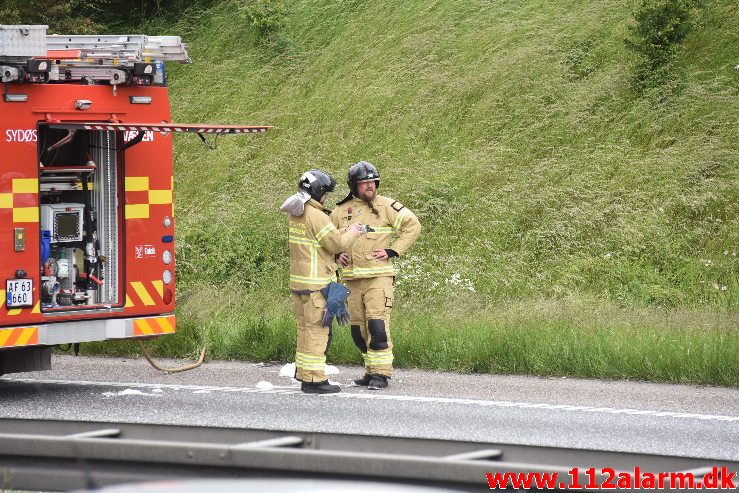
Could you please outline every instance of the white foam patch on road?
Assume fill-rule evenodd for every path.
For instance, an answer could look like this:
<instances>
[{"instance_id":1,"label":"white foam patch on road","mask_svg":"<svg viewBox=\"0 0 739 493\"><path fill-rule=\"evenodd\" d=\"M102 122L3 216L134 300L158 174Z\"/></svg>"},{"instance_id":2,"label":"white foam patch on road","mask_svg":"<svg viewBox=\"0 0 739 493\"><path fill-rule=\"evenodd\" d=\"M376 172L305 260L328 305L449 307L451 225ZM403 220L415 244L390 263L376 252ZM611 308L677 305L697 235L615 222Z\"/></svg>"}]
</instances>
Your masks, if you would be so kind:
<instances>
[{"instance_id":1,"label":"white foam patch on road","mask_svg":"<svg viewBox=\"0 0 739 493\"><path fill-rule=\"evenodd\" d=\"M134 395L138 395L151 396L156 394L149 394L144 392L140 390L127 388L127 389L117 392L103 392L102 396L108 397L125 396Z\"/></svg>"},{"instance_id":2,"label":"white foam patch on road","mask_svg":"<svg viewBox=\"0 0 739 493\"><path fill-rule=\"evenodd\" d=\"M500 401L434 397L392 395L368 391L361 393L341 393L307 397L397 401L436 404L451 404L498 408L513 408L558 411L632 415L681 419L695 419L707 421L739 422L739 416L715 415L706 414L604 407L583 406L560 404L535 403L516 401ZM199 393L213 392L283 394L298 394L303 395L298 386L276 386L268 382L270 388L250 387L227 387L171 384L155 384L132 382L108 382L38 379L0 377L0 381L24 382L42 384L111 387L123 387L127 389L120 392L105 392L104 395L155 395L132 389L131 387L142 389L161 389L191 391Z\"/></svg>"},{"instance_id":3,"label":"white foam patch on road","mask_svg":"<svg viewBox=\"0 0 739 493\"><path fill-rule=\"evenodd\" d=\"M293 361L293 363L288 363L282 366L279 372L279 375L285 377L294 377L296 373L296 365ZM325 365L325 371L326 375L336 375L340 374L340 370L336 366L332 365Z\"/></svg>"},{"instance_id":4,"label":"white foam patch on road","mask_svg":"<svg viewBox=\"0 0 739 493\"><path fill-rule=\"evenodd\" d=\"M280 370L279 375L285 377L295 377L296 367L295 363L288 363L283 366Z\"/></svg>"}]
</instances>

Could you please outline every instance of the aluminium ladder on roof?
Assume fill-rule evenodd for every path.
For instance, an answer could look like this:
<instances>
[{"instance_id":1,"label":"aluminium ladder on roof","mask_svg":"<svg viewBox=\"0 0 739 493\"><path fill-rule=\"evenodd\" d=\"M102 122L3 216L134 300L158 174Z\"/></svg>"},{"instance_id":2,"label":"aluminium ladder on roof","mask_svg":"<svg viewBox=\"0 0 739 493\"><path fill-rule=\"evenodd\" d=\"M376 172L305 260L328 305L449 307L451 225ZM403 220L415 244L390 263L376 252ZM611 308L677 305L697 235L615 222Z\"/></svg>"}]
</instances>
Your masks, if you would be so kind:
<instances>
[{"instance_id":1,"label":"aluminium ladder on roof","mask_svg":"<svg viewBox=\"0 0 739 493\"><path fill-rule=\"evenodd\" d=\"M35 60L55 60L57 65L72 67L104 66L108 69L124 68L130 69L137 63L149 63L155 61L176 61L182 63L191 63L187 50L187 46L179 36L149 36L141 34L107 35L46 35L46 25L0 25L0 63L10 65L23 66Z\"/></svg>"},{"instance_id":2,"label":"aluminium ladder on roof","mask_svg":"<svg viewBox=\"0 0 739 493\"><path fill-rule=\"evenodd\" d=\"M182 42L179 36L116 35L55 35L46 35L47 49L56 51L67 50L79 50L81 60L90 59L98 62L103 61L110 62L114 64L140 62L149 60L166 61L177 61L183 63L191 63L186 50L187 45Z\"/></svg>"},{"instance_id":3,"label":"aluminium ladder on roof","mask_svg":"<svg viewBox=\"0 0 739 493\"><path fill-rule=\"evenodd\" d=\"M63 81L102 81L114 85L130 83L140 84L161 83L163 74L158 62L175 61L182 63L191 63L184 43L179 36L149 36L141 34L107 35L46 35L46 25L0 25L0 82L24 81L28 73L37 72L30 82Z\"/></svg>"}]
</instances>

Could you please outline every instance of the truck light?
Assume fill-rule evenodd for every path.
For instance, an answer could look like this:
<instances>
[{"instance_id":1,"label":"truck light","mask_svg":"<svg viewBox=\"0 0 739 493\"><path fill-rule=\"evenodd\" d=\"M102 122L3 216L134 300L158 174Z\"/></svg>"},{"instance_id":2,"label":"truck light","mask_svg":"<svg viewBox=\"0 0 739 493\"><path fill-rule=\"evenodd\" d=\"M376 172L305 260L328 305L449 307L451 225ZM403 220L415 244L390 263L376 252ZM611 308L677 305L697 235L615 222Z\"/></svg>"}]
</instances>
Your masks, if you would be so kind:
<instances>
[{"instance_id":1,"label":"truck light","mask_svg":"<svg viewBox=\"0 0 739 493\"><path fill-rule=\"evenodd\" d=\"M6 102L26 102L28 98L28 94L5 94L3 95L5 103Z\"/></svg>"},{"instance_id":2,"label":"truck light","mask_svg":"<svg viewBox=\"0 0 739 493\"><path fill-rule=\"evenodd\" d=\"M166 305L170 305L172 303L173 299L173 291L168 288L164 290L163 300Z\"/></svg>"},{"instance_id":3,"label":"truck light","mask_svg":"<svg viewBox=\"0 0 739 493\"><path fill-rule=\"evenodd\" d=\"M169 216L165 216L163 220L163 225L168 228L171 227L172 223L172 221L170 217Z\"/></svg>"},{"instance_id":4,"label":"truck light","mask_svg":"<svg viewBox=\"0 0 739 493\"><path fill-rule=\"evenodd\" d=\"M165 284L168 285L172 282L173 278L172 272L169 270L165 270L162 275L162 279Z\"/></svg>"},{"instance_id":5,"label":"truck light","mask_svg":"<svg viewBox=\"0 0 739 493\"><path fill-rule=\"evenodd\" d=\"M164 263L164 264L169 265L172 261L172 252L169 250L164 250L162 255L162 259Z\"/></svg>"},{"instance_id":6,"label":"truck light","mask_svg":"<svg viewBox=\"0 0 739 493\"><path fill-rule=\"evenodd\" d=\"M151 104L152 100L151 96L130 96L129 100L131 104Z\"/></svg>"}]
</instances>

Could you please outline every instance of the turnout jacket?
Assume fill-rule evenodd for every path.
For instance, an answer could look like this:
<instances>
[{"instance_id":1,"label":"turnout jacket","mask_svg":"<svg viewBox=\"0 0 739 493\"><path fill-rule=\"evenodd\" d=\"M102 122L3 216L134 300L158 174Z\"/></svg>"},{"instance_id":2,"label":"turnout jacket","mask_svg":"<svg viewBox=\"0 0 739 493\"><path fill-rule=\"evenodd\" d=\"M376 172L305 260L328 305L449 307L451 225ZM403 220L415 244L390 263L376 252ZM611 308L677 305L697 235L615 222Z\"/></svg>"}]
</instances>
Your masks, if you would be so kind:
<instances>
[{"instance_id":1,"label":"turnout jacket","mask_svg":"<svg viewBox=\"0 0 739 493\"><path fill-rule=\"evenodd\" d=\"M350 264L341 271L342 279L347 280L376 277L395 276L396 272L391 259L382 261L373 257L372 252L377 249L391 249L399 255L403 255L417 239L421 231L421 225L414 213L397 201L388 197L377 195L373 203L380 216L377 216L372 212L367 203L355 197L338 205L331 214L331 219L336 228L344 228L356 222L361 222L373 228L375 232L368 232L356 241L351 250L341 250L351 254Z\"/></svg>"},{"instance_id":2,"label":"turnout jacket","mask_svg":"<svg viewBox=\"0 0 739 493\"><path fill-rule=\"evenodd\" d=\"M351 232L340 233L324 211L324 207L317 200L311 199L306 202L303 214L299 216L288 214L289 228L288 239L291 259L290 270L290 290L309 290L313 291L321 289L334 279L336 270L335 254L351 249L357 238L356 234Z\"/></svg>"}]
</instances>

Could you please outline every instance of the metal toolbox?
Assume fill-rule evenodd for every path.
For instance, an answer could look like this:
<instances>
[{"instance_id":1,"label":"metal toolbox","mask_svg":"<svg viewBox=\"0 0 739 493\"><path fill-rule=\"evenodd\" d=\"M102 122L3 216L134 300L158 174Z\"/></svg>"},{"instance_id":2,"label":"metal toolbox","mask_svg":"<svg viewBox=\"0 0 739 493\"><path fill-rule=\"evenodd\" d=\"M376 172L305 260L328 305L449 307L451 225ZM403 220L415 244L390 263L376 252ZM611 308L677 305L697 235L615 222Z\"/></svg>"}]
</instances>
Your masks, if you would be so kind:
<instances>
[{"instance_id":1,"label":"metal toolbox","mask_svg":"<svg viewBox=\"0 0 739 493\"><path fill-rule=\"evenodd\" d=\"M47 25L0 25L0 57L26 57L43 56L47 55L46 36Z\"/></svg>"}]
</instances>

